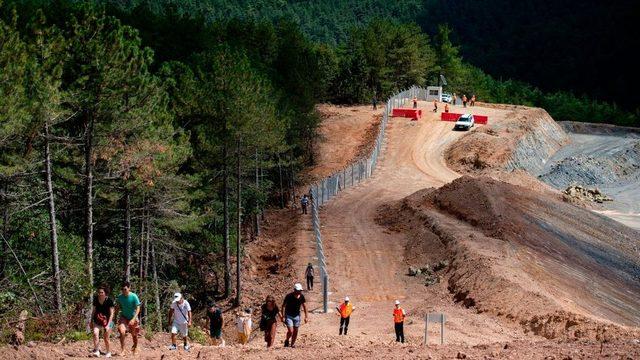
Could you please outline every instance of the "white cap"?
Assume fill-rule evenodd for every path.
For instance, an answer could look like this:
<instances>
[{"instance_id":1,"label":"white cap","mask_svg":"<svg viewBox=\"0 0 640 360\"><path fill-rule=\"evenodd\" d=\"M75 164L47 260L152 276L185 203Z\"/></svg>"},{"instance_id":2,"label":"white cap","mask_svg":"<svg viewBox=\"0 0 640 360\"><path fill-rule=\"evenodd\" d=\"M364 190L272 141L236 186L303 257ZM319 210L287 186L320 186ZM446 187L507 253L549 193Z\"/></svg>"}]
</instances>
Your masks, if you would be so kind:
<instances>
[{"instance_id":1,"label":"white cap","mask_svg":"<svg viewBox=\"0 0 640 360\"><path fill-rule=\"evenodd\" d=\"M298 291L302 291L303 289L302 285L300 283L296 283L294 286L294 290Z\"/></svg>"},{"instance_id":2,"label":"white cap","mask_svg":"<svg viewBox=\"0 0 640 360\"><path fill-rule=\"evenodd\" d=\"M400 305L400 301L399 300L395 300L395 305Z\"/></svg>"},{"instance_id":3,"label":"white cap","mask_svg":"<svg viewBox=\"0 0 640 360\"><path fill-rule=\"evenodd\" d=\"M347 295L344 299L345 303L346 302L350 301L349 297Z\"/></svg>"},{"instance_id":4,"label":"white cap","mask_svg":"<svg viewBox=\"0 0 640 360\"><path fill-rule=\"evenodd\" d=\"M177 291L174 295L173 303L174 302L176 302L181 300L182 298L182 294L178 292Z\"/></svg>"}]
</instances>

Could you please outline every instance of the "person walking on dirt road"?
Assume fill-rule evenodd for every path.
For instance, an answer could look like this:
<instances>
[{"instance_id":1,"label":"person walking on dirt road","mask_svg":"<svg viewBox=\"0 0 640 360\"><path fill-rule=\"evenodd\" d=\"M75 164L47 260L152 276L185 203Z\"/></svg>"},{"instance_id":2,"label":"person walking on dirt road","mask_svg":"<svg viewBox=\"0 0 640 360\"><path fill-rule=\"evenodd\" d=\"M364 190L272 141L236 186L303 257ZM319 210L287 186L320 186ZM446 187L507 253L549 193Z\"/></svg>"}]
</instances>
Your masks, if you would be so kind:
<instances>
[{"instance_id":1,"label":"person walking on dirt road","mask_svg":"<svg viewBox=\"0 0 640 360\"><path fill-rule=\"evenodd\" d=\"M452 100L452 105L454 105L455 106L457 101L457 97L456 93L453 93Z\"/></svg>"},{"instance_id":2,"label":"person walking on dirt road","mask_svg":"<svg viewBox=\"0 0 640 360\"><path fill-rule=\"evenodd\" d=\"M396 299L395 303L395 307L393 313L394 321L394 325L396 337L396 342L404 343L405 341L403 326L406 315L405 311L400 306L400 301Z\"/></svg>"},{"instance_id":3,"label":"person walking on dirt road","mask_svg":"<svg viewBox=\"0 0 640 360\"><path fill-rule=\"evenodd\" d=\"M304 322L308 324L308 316L305 297L302 293L303 288L299 282L294 285L294 292L287 294L282 305L281 316L284 320L284 322L287 327L287 332L286 339L284 343L284 347L295 347L295 342L297 338L298 332L301 322L301 315L300 308L302 307L304 311Z\"/></svg>"},{"instance_id":4,"label":"person walking on dirt road","mask_svg":"<svg viewBox=\"0 0 640 360\"><path fill-rule=\"evenodd\" d=\"M437 100L435 99L434 98L433 103L434 107L433 112L437 112L438 108L437 104Z\"/></svg>"},{"instance_id":5,"label":"person walking on dirt road","mask_svg":"<svg viewBox=\"0 0 640 360\"><path fill-rule=\"evenodd\" d=\"M105 345L105 357L109 358L111 357L110 346L110 333L114 326L113 320L115 313L114 302L108 296L108 291L106 286L101 286L97 288L97 294L93 300L93 304L90 327L93 333L93 341L94 347L91 353L98 358L101 354L99 347L99 340L100 330L103 330L103 334Z\"/></svg>"},{"instance_id":6,"label":"person walking on dirt road","mask_svg":"<svg viewBox=\"0 0 640 360\"><path fill-rule=\"evenodd\" d=\"M474 95L476 94L472 95L470 102L470 106L473 107L475 104L476 99L476 95Z\"/></svg>"},{"instance_id":7,"label":"person walking on dirt road","mask_svg":"<svg viewBox=\"0 0 640 360\"><path fill-rule=\"evenodd\" d=\"M444 111L445 113L449 113L449 104L445 103L444 107Z\"/></svg>"},{"instance_id":8,"label":"person walking on dirt road","mask_svg":"<svg viewBox=\"0 0 640 360\"><path fill-rule=\"evenodd\" d=\"M212 345L216 346L225 347L225 342L222 336L222 329L224 322L223 318L222 311L215 303L216 302L211 301L208 305L207 316L209 324L210 335L210 341Z\"/></svg>"},{"instance_id":9,"label":"person walking on dirt road","mask_svg":"<svg viewBox=\"0 0 640 360\"><path fill-rule=\"evenodd\" d=\"M307 214L307 208L309 203L309 199L307 195L308 194L304 194L300 201L301 202L302 214Z\"/></svg>"},{"instance_id":10,"label":"person walking on dirt road","mask_svg":"<svg viewBox=\"0 0 640 360\"><path fill-rule=\"evenodd\" d=\"M417 97L413 97L413 109L417 109L418 105L418 101Z\"/></svg>"},{"instance_id":11,"label":"person walking on dirt road","mask_svg":"<svg viewBox=\"0 0 640 360\"><path fill-rule=\"evenodd\" d=\"M305 271L305 275L307 287L308 292L313 290L314 280L314 269L312 263L308 263L308 265Z\"/></svg>"},{"instance_id":12,"label":"person walking on dirt road","mask_svg":"<svg viewBox=\"0 0 640 360\"><path fill-rule=\"evenodd\" d=\"M184 348L185 352L190 350L188 339L188 327L192 325L192 311L189 302L185 300L181 293L175 293L174 298L169 310L168 321L171 326L171 340L172 344L169 348L169 350L177 350L177 343L176 339L178 334L182 335Z\"/></svg>"},{"instance_id":13,"label":"person walking on dirt road","mask_svg":"<svg viewBox=\"0 0 640 360\"><path fill-rule=\"evenodd\" d=\"M377 101L378 103L377 98L375 94L372 99L372 104L373 110L377 110Z\"/></svg>"},{"instance_id":14,"label":"person walking on dirt road","mask_svg":"<svg viewBox=\"0 0 640 360\"><path fill-rule=\"evenodd\" d=\"M272 347L274 342L277 328L278 318L282 321L280 310L276 304L275 299L272 295L268 295L264 303L261 308L261 317L259 325L260 330L264 331L264 339L267 344L267 348Z\"/></svg>"},{"instance_id":15,"label":"person walking on dirt road","mask_svg":"<svg viewBox=\"0 0 640 360\"><path fill-rule=\"evenodd\" d=\"M464 93L462 97L463 107L465 107L466 109L467 103L467 98L465 94Z\"/></svg>"},{"instance_id":16,"label":"person walking on dirt road","mask_svg":"<svg viewBox=\"0 0 640 360\"><path fill-rule=\"evenodd\" d=\"M118 323L118 329L120 336L121 356L125 356L126 354L124 350L127 330L131 333L133 344L131 351L134 356L137 352L139 325L138 316L140 312L140 307L141 303L137 295L130 290L131 286L129 282L125 282L121 289L121 294L116 297L116 311L120 311L120 315Z\"/></svg>"},{"instance_id":17,"label":"person walking on dirt road","mask_svg":"<svg viewBox=\"0 0 640 360\"><path fill-rule=\"evenodd\" d=\"M340 324L339 335L347 335L348 328L350 320L350 316L353 312L354 308L348 296L345 298L343 303L336 307L337 312L340 316Z\"/></svg>"}]
</instances>

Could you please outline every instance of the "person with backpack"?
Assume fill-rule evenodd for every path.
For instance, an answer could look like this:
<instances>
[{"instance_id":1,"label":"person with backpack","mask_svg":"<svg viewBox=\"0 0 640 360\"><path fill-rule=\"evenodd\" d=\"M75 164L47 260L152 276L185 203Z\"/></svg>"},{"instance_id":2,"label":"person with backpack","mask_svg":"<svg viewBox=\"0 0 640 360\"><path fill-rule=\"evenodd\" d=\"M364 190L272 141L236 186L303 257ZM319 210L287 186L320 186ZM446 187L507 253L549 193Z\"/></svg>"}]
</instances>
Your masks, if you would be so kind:
<instances>
[{"instance_id":1,"label":"person with backpack","mask_svg":"<svg viewBox=\"0 0 640 360\"><path fill-rule=\"evenodd\" d=\"M337 312L340 316L340 324L339 335L347 335L348 328L350 320L350 316L353 312L354 308L348 296L345 298L343 303L336 307Z\"/></svg>"},{"instance_id":2,"label":"person with backpack","mask_svg":"<svg viewBox=\"0 0 640 360\"><path fill-rule=\"evenodd\" d=\"M396 299L395 303L395 307L393 312L394 322L394 326L396 337L396 342L404 343L405 341L404 333L403 329L404 321L406 317L406 312L400 306L400 301Z\"/></svg>"},{"instance_id":3,"label":"person with backpack","mask_svg":"<svg viewBox=\"0 0 640 360\"><path fill-rule=\"evenodd\" d=\"M264 331L264 339L267 344L267 348L272 347L274 342L277 328L278 319L282 320L279 308L276 304L275 299L272 295L268 295L264 303L261 308L261 317L259 325L261 331Z\"/></svg>"},{"instance_id":4,"label":"person with backpack","mask_svg":"<svg viewBox=\"0 0 640 360\"><path fill-rule=\"evenodd\" d=\"M288 294L283 301L281 312L281 317L287 328L287 332L286 339L284 343L284 347L295 347L295 342L297 338L298 332L301 322L301 307L303 308L305 317L304 320L306 324L308 321L308 317L305 297L302 293L303 287L299 282L294 285L294 291Z\"/></svg>"},{"instance_id":5,"label":"person with backpack","mask_svg":"<svg viewBox=\"0 0 640 360\"><path fill-rule=\"evenodd\" d=\"M222 329L224 322L222 314L222 311L213 301L208 304L207 317L209 325L210 334L210 340L212 345L216 346L225 347L225 342L222 336Z\"/></svg>"},{"instance_id":6,"label":"person with backpack","mask_svg":"<svg viewBox=\"0 0 640 360\"><path fill-rule=\"evenodd\" d=\"M190 346L188 340L188 327L192 325L192 311L189 302L185 300L181 293L178 292L174 294L174 298L169 310L168 321L171 325L171 340L172 344L169 348L169 350L177 350L177 343L176 339L178 334L182 335L184 348L185 352L190 350Z\"/></svg>"},{"instance_id":7,"label":"person with backpack","mask_svg":"<svg viewBox=\"0 0 640 360\"><path fill-rule=\"evenodd\" d=\"M137 295L131 291L131 286L129 282L125 282L121 289L121 293L116 298L116 312L120 311L120 315L118 323L118 329L120 336L121 353L120 356L126 356L125 349L124 351L127 330L131 334L133 345L131 349L132 354L136 356L138 343L139 323L138 316L140 312L140 307L141 303Z\"/></svg>"},{"instance_id":8,"label":"person with backpack","mask_svg":"<svg viewBox=\"0 0 640 360\"><path fill-rule=\"evenodd\" d=\"M308 263L308 265L305 271L306 282L308 291L312 291L313 290L314 280L314 269L312 263Z\"/></svg>"},{"instance_id":9,"label":"person with backpack","mask_svg":"<svg viewBox=\"0 0 640 360\"><path fill-rule=\"evenodd\" d=\"M304 194L300 201L301 202L302 214L307 214L307 208L309 203L309 199L307 195L308 194Z\"/></svg>"},{"instance_id":10,"label":"person with backpack","mask_svg":"<svg viewBox=\"0 0 640 360\"><path fill-rule=\"evenodd\" d=\"M238 317L236 323L237 332L238 336L238 344L244 345L248 343L251 334L252 328L252 309L248 308L238 313Z\"/></svg>"},{"instance_id":11,"label":"person with backpack","mask_svg":"<svg viewBox=\"0 0 640 360\"><path fill-rule=\"evenodd\" d=\"M102 354L99 349L99 340L100 330L103 330L103 336L105 344L105 357L109 358L111 357L110 346L110 333L114 326L113 321L115 313L115 305L108 295L108 291L106 286L103 285L97 288L97 293L93 300L93 305L90 326L93 333L93 342L94 346L92 352L94 356L98 357Z\"/></svg>"}]
</instances>

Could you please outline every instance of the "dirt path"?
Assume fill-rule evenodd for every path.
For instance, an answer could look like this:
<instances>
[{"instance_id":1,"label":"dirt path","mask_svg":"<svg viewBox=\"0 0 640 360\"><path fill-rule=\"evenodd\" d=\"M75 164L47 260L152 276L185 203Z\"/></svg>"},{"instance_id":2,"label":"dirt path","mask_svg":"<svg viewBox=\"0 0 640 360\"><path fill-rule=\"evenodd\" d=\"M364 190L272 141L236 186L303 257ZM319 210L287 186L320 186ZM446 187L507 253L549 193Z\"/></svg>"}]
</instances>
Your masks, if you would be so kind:
<instances>
[{"instance_id":1,"label":"dirt path","mask_svg":"<svg viewBox=\"0 0 640 360\"><path fill-rule=\"evenodd\" d=\"M518 329L507 327L486 316L475 314L452 303L444 286L428 292L424 285L406 276L405 249L406 240L402 234L391 233L374 222L377 211L382 204L396 201L426 187L439 187L460 176L445 165L443 154L447 146L465 133L452 131L452 123L438 121L439 116L430 111L430 104L421 103L425 114L424 118L416 122L398 118L392 120L388 128L388 140L380 165L372 178L356 187L347 190L324 207L321 213L322 230L330 276L331 307L335 306L345 296L349 296L357 309L353 317L352 334L362 341L389 342L393 340L391 314L394 299L399 299L412 317L406 331L412 342L421 342L424 326L422 318L425 311L445 311L450 317L448 341L461 344L475 344L516 339L523 336ZM337 315L316 315L312 323L304 332L319 333L337 337ZM493 121L500 121L508 112L500 110L474 108L466 111L491 115ZM320 308L319 293L312 293L309 297L314 300L312 308ZM312 251L301 255L300 267L314 255Z\"/></svg>"}]
</instances>

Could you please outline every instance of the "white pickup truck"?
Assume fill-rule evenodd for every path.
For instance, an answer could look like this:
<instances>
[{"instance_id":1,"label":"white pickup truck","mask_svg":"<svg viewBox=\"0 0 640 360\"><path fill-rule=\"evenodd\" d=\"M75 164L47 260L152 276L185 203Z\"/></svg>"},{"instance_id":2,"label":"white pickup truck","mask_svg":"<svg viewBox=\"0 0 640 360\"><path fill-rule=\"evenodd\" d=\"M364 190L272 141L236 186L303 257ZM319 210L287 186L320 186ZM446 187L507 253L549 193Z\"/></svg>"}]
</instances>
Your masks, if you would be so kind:
<instances>
[{"instance_id":1,"label":"white pickup truck","mask_svg":"<svg viewBox=\"0 0 640 360\"><path fill-rule=\"evenodd\" d=\"M454 130L470 130L470 128L474 127L474 116L470 114L465 114L460 116L460 117L456 122L454 128Z\"/></svg>"}]
</instances>

